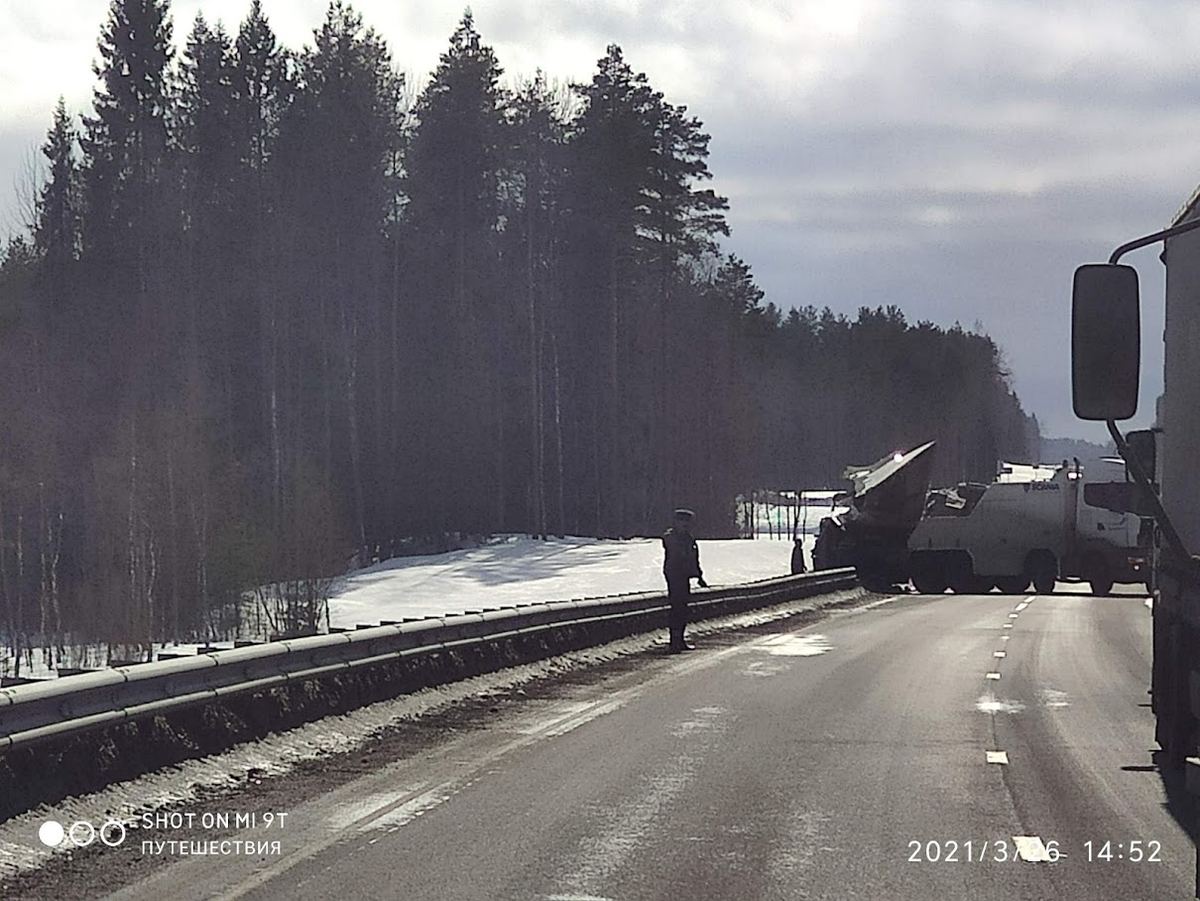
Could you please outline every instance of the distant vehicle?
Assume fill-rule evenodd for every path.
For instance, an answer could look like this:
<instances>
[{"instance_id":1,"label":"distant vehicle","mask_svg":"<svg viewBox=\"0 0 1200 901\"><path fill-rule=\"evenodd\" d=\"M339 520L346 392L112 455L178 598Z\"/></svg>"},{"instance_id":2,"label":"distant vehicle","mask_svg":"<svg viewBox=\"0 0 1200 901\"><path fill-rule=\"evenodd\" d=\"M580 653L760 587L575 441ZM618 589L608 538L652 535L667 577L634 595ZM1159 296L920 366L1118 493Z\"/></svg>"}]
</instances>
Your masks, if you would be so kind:
<instances>
[{"instance_id":1,"label":"distant vehicle","mask_svg":"<svg viewBox=\"0 0 1200 901\"><path fill-rule=\"evenodd\" d=\"M848 514L823 521L814 555L814 568L854 565L869 588L909 581L922 593L982 593L997 587L1003 592L1021 593L1032 584L1038 592L1051 592L1057 580L1086 580L1095 595L1109 594L1115 582L1143 582L1148 578L1148 534L1121 460L1111 457L1093 466L1087 478L1081 465L1050 466L1001 463L995 483L963 483L953 488L928 491L934 443L929 443L908 452L887 457L870 467L846 470L855 485Z\"/></svg>"}]
</instances>

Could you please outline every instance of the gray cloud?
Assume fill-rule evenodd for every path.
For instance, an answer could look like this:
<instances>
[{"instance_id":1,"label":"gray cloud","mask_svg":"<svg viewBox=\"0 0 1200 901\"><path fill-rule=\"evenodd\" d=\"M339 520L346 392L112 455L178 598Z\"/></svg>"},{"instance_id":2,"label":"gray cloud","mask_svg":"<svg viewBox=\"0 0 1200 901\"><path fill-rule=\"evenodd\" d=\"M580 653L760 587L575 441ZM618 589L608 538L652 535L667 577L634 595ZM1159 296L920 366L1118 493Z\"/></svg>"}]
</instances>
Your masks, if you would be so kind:
<instances>
[{"instance_id":1,"label":"gray cloud","mask_svg":"<svg viewBox=\"0 0 1200 901\"><path fill-rule=\"evenodd\" d=\"M1037 413L1048 433L1101 436L1101 431L1073 420L1069 401L1067 324L1071 273L1078 263L1106 258L1115 244L1165 225L1200 181L1200 150L1193 133L1200 78L1189 36L1199 32L1200 8L1190 0L1137 0L1121 3L966 0L475 0L476 23L511 77L528 76L538 65L553 78L587 80L608 42L621 43L629 61L674 103L686 105L712 135L713 188L731 197L729 249L748 260L770 299L780 305L813 304L852 314L860 305L899 304L911 319L982 326L1001 344L1025 407ZM12 222L10 184L24 152L40 143L59 92L77 112L90 96L93 47L108 4L103 0L61 0L50 13L0 11L0 32L22 62L21 86L53 82L53 91L0 102L0 232ZM421 73L432 70L463 8L444 4L359 0L355 6L390 43L399 69ZM1152 249L1131 258L1143 274L1145 362L1142 408L1148 418L1161 383L1161 267ZM322 20L325 0L264 0L264 7L286 44L300 46ZM176 44L181 44L197 8L233 29L245 14L249 0L175 0ZM88 40L42 73L28 48L61 44L86 24Z\"/></svg>"}]
</instances>

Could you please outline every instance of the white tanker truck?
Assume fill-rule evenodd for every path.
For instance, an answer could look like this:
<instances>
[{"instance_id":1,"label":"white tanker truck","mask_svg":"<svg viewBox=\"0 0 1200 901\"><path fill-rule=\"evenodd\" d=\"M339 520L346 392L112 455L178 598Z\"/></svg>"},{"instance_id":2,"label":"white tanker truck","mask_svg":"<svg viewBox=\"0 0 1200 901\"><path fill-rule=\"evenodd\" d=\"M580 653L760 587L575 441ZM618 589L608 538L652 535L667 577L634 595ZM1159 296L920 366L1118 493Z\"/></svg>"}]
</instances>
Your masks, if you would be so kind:
<instances>
[{"instance_id":1,"label":"white tanker truck","mask_svg":"<svg viewBox=\"0 0 1200 901\"><path fill-rule=\"evenodd\" d=\"M1056 580L1089 581L1093 594L1107 595L1115 582L1147 582L1149 575L1147 520L1138 515L1136 487L1126 480L1124 461L1111 457L1083 468L1078 463L1052 467L1002 465L996 481L989 484L964 483L950 489L927 490L934 443L929 443L906 453L889 456L870 467L849 468L845 474L855 483L847 514L823 521L814 555L816 568L855 565L864 583L871 587L909 581L922 593L984 593L997 586L1003 592L1022 593L1032 586L1041 593L1053 591Z\"/></svg>"},{"instance_id":2,"label":"white tanker truck","mask_svg":"<svg viewBox=\"0 0 1200 901\"><path fill-rule=\"evenodd\" d=\"M1057 580L1089 581L1093 595L1109 595L1114 583L1146 582L1148 575L1148 534L1130 499L1132 484L1126 481L1123 461L1109 458L1086 467L1064 463L1049 477L1018 481L1000 480L987 485L965 484L949 491L932 491L924 514L907 540L909 574L915 588L922 593L941 593L948 587L959 593L984 593L997 586L1004 593L1022 593L1032 586L1039 593L1053 592Z\"/></svg>"}]
</instances>

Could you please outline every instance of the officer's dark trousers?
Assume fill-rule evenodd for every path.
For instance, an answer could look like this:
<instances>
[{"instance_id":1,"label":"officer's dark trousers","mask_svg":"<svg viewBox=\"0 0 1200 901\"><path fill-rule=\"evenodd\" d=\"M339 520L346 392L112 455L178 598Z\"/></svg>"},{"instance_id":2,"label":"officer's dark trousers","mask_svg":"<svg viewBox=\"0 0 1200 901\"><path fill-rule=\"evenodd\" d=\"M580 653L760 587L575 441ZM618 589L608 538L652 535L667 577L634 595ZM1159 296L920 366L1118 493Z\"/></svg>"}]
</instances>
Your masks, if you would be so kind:
<instances>
[{"instance_id":1,"label":"officer's dark trousers","mask_svg":"<svg viewBox=\"0 0 1200 901\"><path fill-rule=\"evenodd\" d=\"M682 650L684 646L684 633L687 622L687 608L690 597L690 579L684 578L667 576L668 596L670 605L669 620L670 646L671 650Z\"/></svg>"}]
</instances>

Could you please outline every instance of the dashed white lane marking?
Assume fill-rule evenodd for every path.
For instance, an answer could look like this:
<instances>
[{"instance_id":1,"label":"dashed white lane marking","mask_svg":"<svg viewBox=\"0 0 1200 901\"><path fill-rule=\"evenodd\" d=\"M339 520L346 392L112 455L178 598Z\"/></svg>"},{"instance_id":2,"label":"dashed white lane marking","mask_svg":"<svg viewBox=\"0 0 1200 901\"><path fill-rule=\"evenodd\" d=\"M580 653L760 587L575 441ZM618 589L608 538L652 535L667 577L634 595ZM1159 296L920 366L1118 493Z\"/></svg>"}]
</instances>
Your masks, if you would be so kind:
<instances>
[{"instance_id":1,"label":"dashed white lane marking","mask_svg":"<svg viewBox=\"0 0 1200 901\"><path fill-rule=\"evenodd\" d=\"M1039 836L1014 836L1013 839L1016 846L1018 855L1024 860L1030 862L1049 862L1052 858Z\"/></svg>"},{"instance_id":2,"label":"dashed white lane marking","mask_svg":"<svg viewBox=\"0 0 1200 901\"><path fill-rule=\"evenodd\" d=\"M1002 628L1007 629L1012 629L1014 625L1010 623L1006 623L1002 625Z\"/></svg>"},{"instance_id":3,"label":"dashed white lane marking","mask_svg":"<svg viewBox=\"0 0 1200 901\"><path fill-rule=\"evenodd\" d=\"M1005 651L993 651L993 657L998 658L1003 658L1007 656Z\"/></svg>"},{"instance_id":4,"label":"dashed white lane marking","mask_svg":"<svg viewBox=\"0 0 1200 901\"><path fill-rule=\"evenodd\" d=\"M1006 635L1001 637L1001 641L1006 641L1010 640L1011 636Z\"/></svg>"},{"instance_id":5,"label":"dashed white lane marking","mask_svg":"<svg viewBox=\"0 0 1200 901\"><path fill-rule=\"evenodd\" d=\"M1028 606L1028 602L1023 602L1015 607L1015 611L1020 612L1024 610Z\"/></svg>"},{"instance_id":6,"label":"dashed white lane marking","mask_svg":"<svg viewBox=\"0 0 1200 901\"><path fill-rule=\"evenodd\" d=\"M988 672L985 677L990 680L998 680L1001 678L1001 674L998 672Z\"/></svg>"},{"instance_id":7,"label":"dashed white lane marking","mask_svg":"<svg viewBox=\"0 0 1200 901\"><path fill-rule=\"evenodd\" d=\"M1009 762L1006 751L986 751L986 763L993 764L1007 765Z\"/></svg>"},{"instance_id":8,"label":"dashed white lane marking","mask_svg":"<svg viewBox=\"0 0 1200 901\"><path fill-rule=\"evenodd\" d=\"M1014 619L1018 618L1018 614L1016 613L1012 613L1008 614L1009 619Z\"/></svg>"},{"instance_id":9,"label":"dashed white lane marking","mask_svg":"<svg viewBox=\"0 0 1200 901\"><path fill-rule=\"evenodd\" d=\"M1066 692L1053 689L1043 689L1038 692L1039 698L1044 706L1048 708L1062 708L1070 706L1070 699Z\"/></svg>"},{"instance_id":10,"label":"dashed white lane marking","mask_svg":"<svg viewBox=\"0 0 1200 901\"><path fill-rule=\"evenodd\" d=\"M976 709L981 712L993 715L1000 714L1019 714L1026 709L1024 704L1020 701L996 698L993 692L989 691L976 700Z\"/></svg>"}]
</instances>

